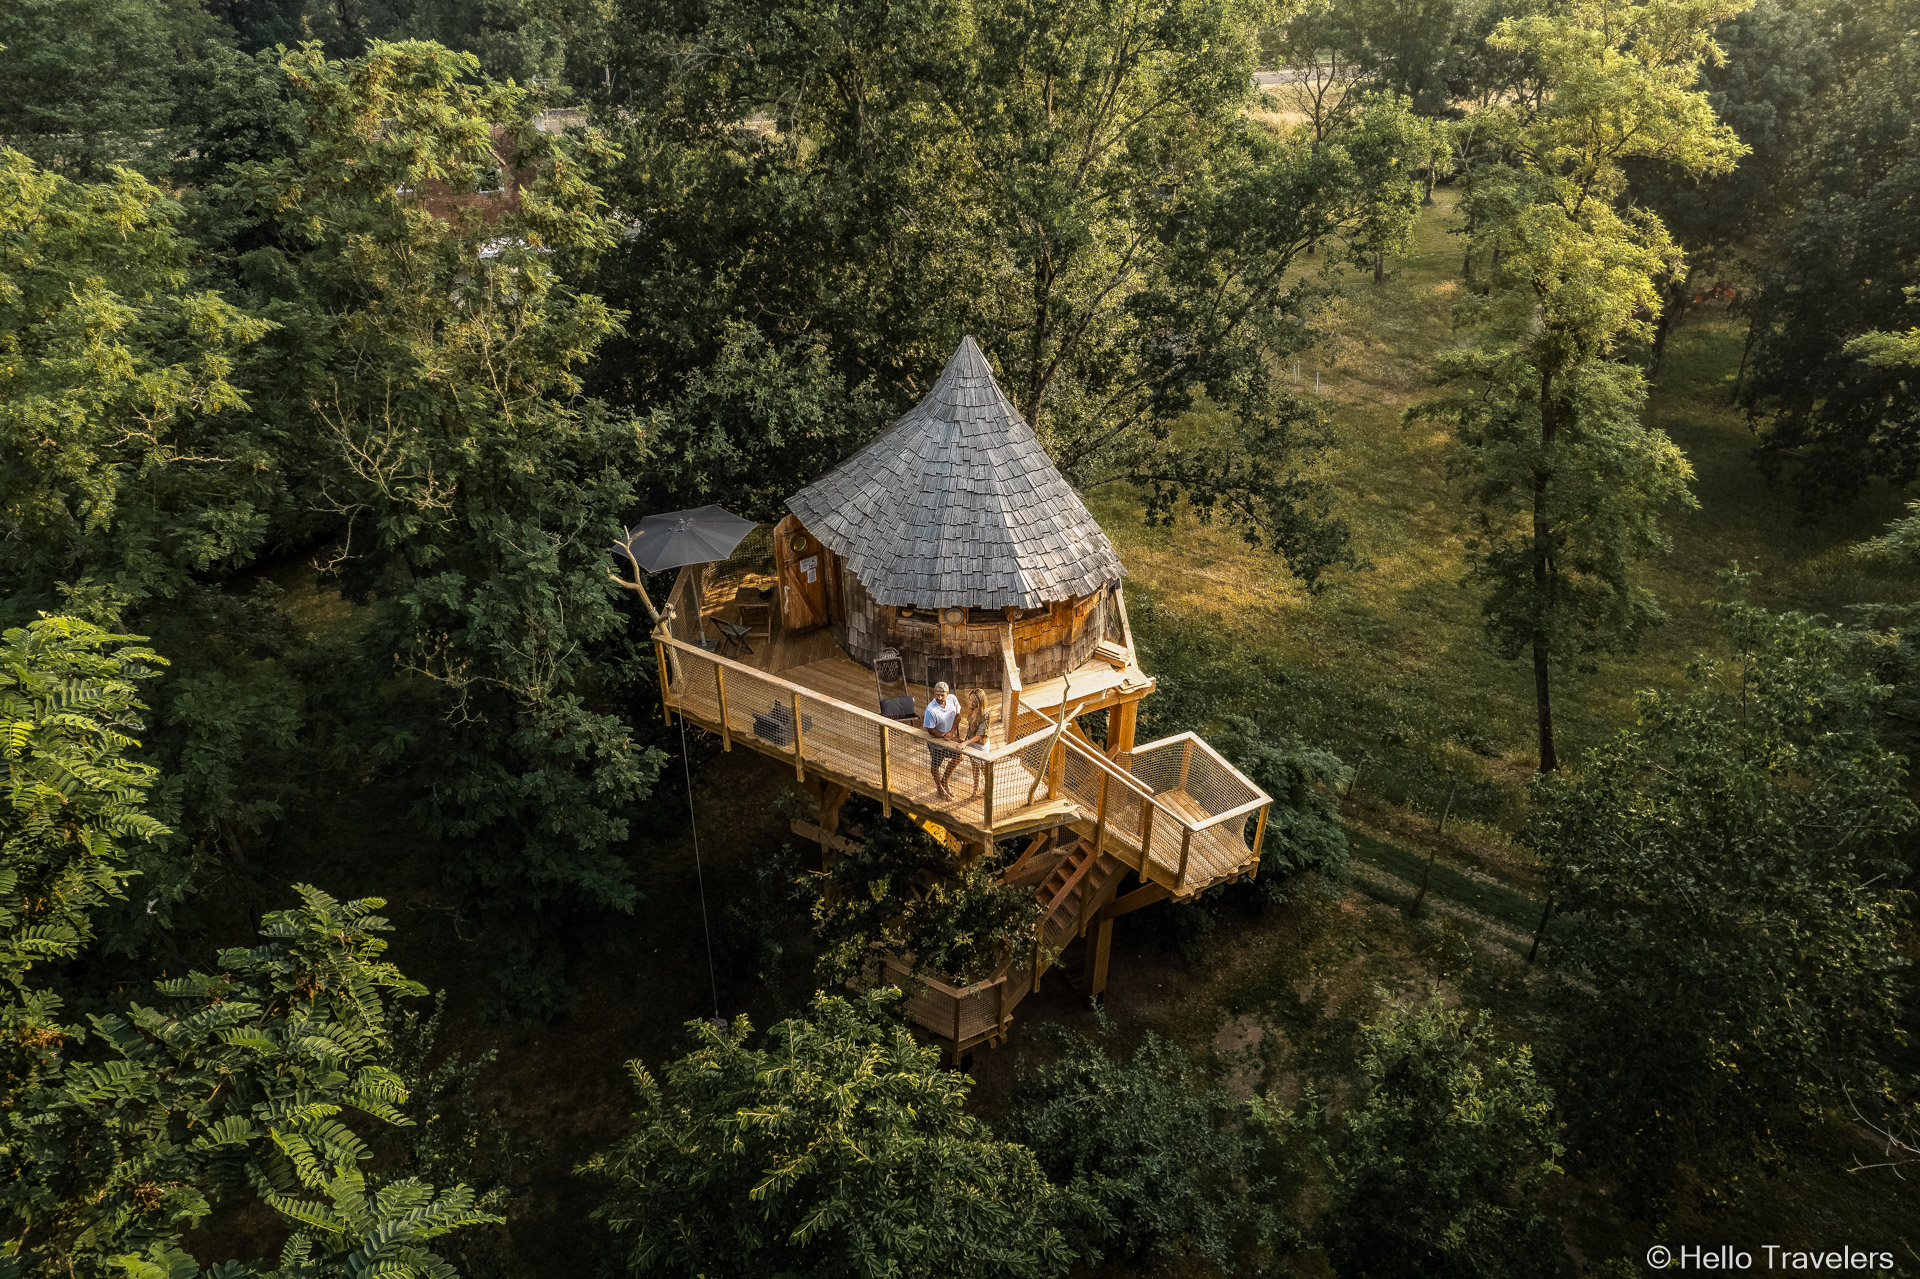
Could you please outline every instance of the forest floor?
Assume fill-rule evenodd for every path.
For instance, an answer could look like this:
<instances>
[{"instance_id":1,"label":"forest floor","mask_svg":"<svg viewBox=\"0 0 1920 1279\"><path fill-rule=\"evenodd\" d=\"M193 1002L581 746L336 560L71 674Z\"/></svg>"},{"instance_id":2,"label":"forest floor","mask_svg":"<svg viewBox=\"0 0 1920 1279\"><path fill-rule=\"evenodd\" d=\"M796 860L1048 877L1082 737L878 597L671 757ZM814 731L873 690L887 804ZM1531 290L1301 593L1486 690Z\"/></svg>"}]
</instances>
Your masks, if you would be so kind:
<instances>
[{"instance_id":1,"label":"forest floor","mask_svg":"<svg viewBox=\"0 0 1920 1279\"><path fill-rule=\"evenodd\" d=\"M1308 1079L1339 1096L1363 1025L1388 1001L1440 995L1487 1011L1505 1038L1539 1044L1553 1034L1542 996L1551 976L1524 958L1539 918L1537 874L1513 839L1535 762L1530 673L1488 652L1473 595L1460 585L1471 524L1445 474L1445 437L1429 425L1402 425L1434 353L1452 342L1462 253L1447 194L1421 217L1415 251L1378 286L1353 278L1321 361L1303 360L1299 382L1326 395L1341 442L1325 469L1368 568L1338 573L1314 596L1229 530L1181 517L1172 529L1146 528L1137 496L1108 489L1091 502L1129 567L1129 604L1149 662L1239 664L1256 655L1285 677L1261 694L1294 734L1361 766L1342 813L1356 856L1345 882L1309 885L1279 904L1248 891L1214 906L1143 910L1117 927L1106 1006L1122 1048L1150 1030L1181 1042L1238 1097L1267 1090L1292 1103ZM571 1169L616 1138L631 1107L624 1061L658 1067L685 1047L689 1019L746 1013L759 1028L798 1008L811 988L805 930L774 904L794 862L789 811L767 801L791 780L774 761L695 738L691 792L702 854L697 867L678 760L662 778L648 828L635 832L635 873L646 895L633 916L605 921L580 942L575 1013L545 1026L487 1024L476 1014L490 993L473 937L424 857L412 868L371 856L296 872L341 895L378 892L394 901L394 961L449 997L445 1047L470 1056L496 1053L482 1087L490 1131L506 1135L510 1221L467 1249L467 1277L577 1275L592 1265L598 1232L586 1221L597 1193ZM1743 335L1721 311L1703 311L1678 330L1648 410L1691 458L1699 507L1669 519L1675 549L1645 576L1672 615L1639 652L1557 682L1562 757L1629 722L1636 688L1679 686L1690 658L1718 643L1706 604L1730 561L1760 572L1755 602L1833 614L1866 601L1914 598L1914 582L1860 564L1847 550L1898 514L1898 500L1880 492L1814 526L1797 521L1790 491L1770 487L1751 462L1748 428L1726 402ZM1904 1268L1920 1264L1920 1182L1846 1172L1859 1137L1836 1123L1791 1144L1787 1162L1752 1176L1730 1206L1685 1210L1664 1227L1667 1243L1891 1248ZM1092 1030L1087 1004L1058 973L1019 1010L1012 1044L973 1055L976 1109L990 1118L1004 1111L1021 1057L1044 1049L1030 1027L1047 1020ZM1594 1267L1640 1257L1655 1235L1614 1207L1614 1187L1568 1177L1555 1204L1576 1260ZM407 839L402 815L343 811L341 828L314 835L348 847L360 822L373 849ZM1425 910L1405 913L1431 861ZM1327 1273L1311 1255L1290 1263L1289 1274ZM1096 1274L1132 1275L1126 1262L1108 1262Z\"/></svg>"}]
</instances>

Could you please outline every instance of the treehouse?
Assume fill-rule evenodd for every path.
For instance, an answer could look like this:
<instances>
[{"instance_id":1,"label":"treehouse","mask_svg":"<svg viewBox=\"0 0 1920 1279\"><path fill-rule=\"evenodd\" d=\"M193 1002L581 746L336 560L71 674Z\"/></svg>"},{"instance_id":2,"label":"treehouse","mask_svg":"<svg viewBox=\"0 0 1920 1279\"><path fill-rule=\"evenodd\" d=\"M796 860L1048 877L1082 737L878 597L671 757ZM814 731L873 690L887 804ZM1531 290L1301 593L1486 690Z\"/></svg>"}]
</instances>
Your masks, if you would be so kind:
<instances>
[{"instance_id":1,"label":"treehouse","mask_svg":"<svg viewBox=\"0 0 1920 1279\"><path fill-rule=\"evenodd\" d=\"M994 978L963 988L928 979L912 983L911 1016L959 1055L1005 1037L1013 1008L1069 946L1085 938L1079 970L1090 994L1104 990L1113 921L1131 910L1256 873L1270 798L1193 733L1137 744L1137 706L1155 687L1133 648L1117 551L994 380L983 354L967 337L923 400L864 448L787 500L788 516L751 534L726 562L682 568L654 636L666 712L791 766L817 805L817 820L794 825L827 855L846 846L838 811L853 792L904 811L968 860L999 840L1026 840L1005 881L1034 890L1042 908L1041 942L1030 955L1010 955ZM973 746L937 745L920 723L935 686L983 710ZM908 957L884 956L877 973L899 978ZM956 755L949 781L935 771L942 750Z\"/></svg>"}]
</instances>

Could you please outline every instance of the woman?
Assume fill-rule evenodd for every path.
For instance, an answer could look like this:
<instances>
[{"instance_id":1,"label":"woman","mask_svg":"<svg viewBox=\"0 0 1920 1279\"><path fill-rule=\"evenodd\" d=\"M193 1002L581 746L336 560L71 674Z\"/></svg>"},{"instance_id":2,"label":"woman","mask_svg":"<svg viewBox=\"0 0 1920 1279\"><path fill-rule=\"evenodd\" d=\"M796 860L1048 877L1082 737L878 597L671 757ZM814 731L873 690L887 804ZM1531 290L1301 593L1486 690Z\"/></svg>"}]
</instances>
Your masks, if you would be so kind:
<instances>
[{"instance_id":1,"label":"woman","mask_svg":"<svg viewBox=\"0 0 1920 1279\"><path fill-rule=\"evenodd\" d=\"M979 748L987 743L988 723L984 693L976 688L966 690L956 735L962 748ZM970 799L978 795L981 772L979 761L969 756L968 761L972 770L973 792ZM941 788L945 794L960 757L956 755L949 761Z\"/></svg>"}]
</instances>

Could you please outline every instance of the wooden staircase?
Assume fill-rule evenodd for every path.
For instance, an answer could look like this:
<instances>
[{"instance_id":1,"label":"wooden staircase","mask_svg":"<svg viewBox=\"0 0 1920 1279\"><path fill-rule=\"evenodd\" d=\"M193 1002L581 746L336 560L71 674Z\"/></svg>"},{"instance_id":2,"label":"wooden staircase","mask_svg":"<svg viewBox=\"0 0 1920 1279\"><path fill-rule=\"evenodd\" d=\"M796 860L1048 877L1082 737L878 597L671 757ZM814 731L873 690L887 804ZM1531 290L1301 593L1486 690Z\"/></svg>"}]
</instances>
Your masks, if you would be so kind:
<instances>
[{"instance_id":1,"label":"wooden staircase","mask_svg":"<svg viewBox=\"0 0 1920 1279\"><path fill-rule=\"evenodd\" d=\"M1037 992L1042 979L1070 943L1082 936L1112 898L1128 868L1114 857L1098 854L1086 841L1077 839L1069 846L1056 850L1049 860L1027 868L1041 874L1034 891L1041 907L1036 953L1012 959L1004 973L1008 985L1003 1011L1007 1015L1027 994ZM1011 884L1023 882L1022 865L1030 861L1031 854L1010 868L1004 879Z\"/></svg>"},{"instance_id":2,"label":"wooden staircase","mask_svg":"<svg viewBox=\"0 0 1920 1279\"><path fill-rule=\"evenodd\" d=\"M1168 895L1164 886L1149 884L1116 901L1117 890L1131 868L1113 856L1100 854L1083 838L1073 837L1068 844L1052 845L1042 836L1001 877L1005 884L1033 888L1041 909L1035 949L1028 954L1011 957L990 979L962 989L925 975L910 983L905 983L909 965L899 957L884 957L881 965L887 979L907 984L916 992L907 1000L908 1017L947 1043L955 1066L973 1047L1001 1043L1009 1032L1013 1010L1027 995L1038 991L1041 980L1070 944L1096 927L1110 928L1112 918ZM1075 984L1098 991L1099 978Z\"/></svg>"}]
</instances>

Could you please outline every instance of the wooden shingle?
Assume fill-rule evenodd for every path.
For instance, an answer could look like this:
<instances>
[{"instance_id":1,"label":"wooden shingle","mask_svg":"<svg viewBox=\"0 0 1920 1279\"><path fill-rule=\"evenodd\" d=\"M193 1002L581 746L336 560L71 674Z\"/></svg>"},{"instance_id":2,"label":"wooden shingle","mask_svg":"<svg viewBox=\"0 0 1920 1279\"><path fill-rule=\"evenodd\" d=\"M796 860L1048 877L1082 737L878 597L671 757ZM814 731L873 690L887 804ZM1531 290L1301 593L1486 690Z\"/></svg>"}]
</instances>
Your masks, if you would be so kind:
<instances>
[{"instance_id":1,"label":"wooden shingle","mask_svg":"<svg viewBox=\"0 0 1920 1279\"><path fill-rule=\"evenodd\" d=\"M974 338L967 336L924 399L863 449L787 501L787 507L837 556L879 604L924 607L1028 608L1090 595L1123 576L1118 554L1076 493L1054 466L1025 420L1003 394Z\"/></svg>"}]
</instances>

